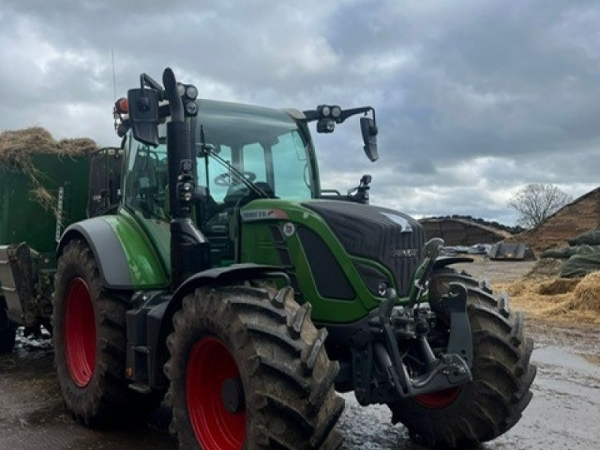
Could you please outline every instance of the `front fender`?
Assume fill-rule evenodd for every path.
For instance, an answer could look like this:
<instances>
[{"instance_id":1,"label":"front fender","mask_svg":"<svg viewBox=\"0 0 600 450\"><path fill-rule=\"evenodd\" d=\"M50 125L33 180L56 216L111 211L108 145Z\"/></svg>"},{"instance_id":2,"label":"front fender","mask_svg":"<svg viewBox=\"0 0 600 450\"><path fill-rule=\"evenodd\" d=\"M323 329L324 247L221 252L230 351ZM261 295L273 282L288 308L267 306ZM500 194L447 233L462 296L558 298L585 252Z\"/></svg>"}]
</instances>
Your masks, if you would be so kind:
<instances>
[{"instance_id":1,"label":"front fender","mask_svg":"<svg viewBox=\"0 0 600 450\"><path fill-rule=\"evenodd\" d=\"M288 279L281 267L248 263L231 265L227 267L209 269L198 273L187 279L173 294L169 301L158 305L148 313L148 322L153 322L155 326L159 324L159 332L149 339L149 346L156 349L155 362L153 366L154 374L151 378L154 382L154 388L166 385L167 381L163 371L163 366L167 362L169 354L166 344L167 339L173 330L172 317L181 308L184 297L193 292L198 288L204 286L219 286L235 284L248 280L281 277ZM155 327L148 325L149 329Z\"/></svg>"},{"instance_id":2,"label":"front fender","mask_svg":"<svg viewBox=\"0 0 600 450\"><path fill-rule=\"evenodd\" d=\"M433 266L433 270L440 269L452 264L459 263L470 263L474 261L474 259L470 257L446 256L441 256L436 259Z\"/></svg>"},{"instance_id":3,"label":"front fender","mask_svg":"<svg viewBox=\"0 0 600 450\"><path fill-rule=\"evenodd\" d=\"M226 285L233 284L243 281L277 276L286 277L281 267L277 266L262 265L251 263L246 263L242 264L236 264L226 267L209 269L198 273L187 279L173 294L171 298L165 307L161 328L161 335L164 327L168 326L172 327L171 319L175 312L180 309L184 297L193 292L200 287L208 285Z\"/></svg>"}]
</instances>

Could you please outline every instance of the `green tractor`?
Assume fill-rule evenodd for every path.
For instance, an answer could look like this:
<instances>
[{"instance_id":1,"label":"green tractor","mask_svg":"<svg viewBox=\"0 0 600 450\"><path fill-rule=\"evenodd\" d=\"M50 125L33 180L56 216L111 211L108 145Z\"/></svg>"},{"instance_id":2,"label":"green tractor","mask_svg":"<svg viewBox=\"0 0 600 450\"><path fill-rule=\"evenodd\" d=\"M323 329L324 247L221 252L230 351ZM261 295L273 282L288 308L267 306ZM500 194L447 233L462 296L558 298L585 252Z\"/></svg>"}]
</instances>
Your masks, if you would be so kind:
<instances>
[{"instance_id":1,"label":"green tractor","mask_svg":"<svg viewBox=\"0 0 600 450\"><path fill-rule=\"evenodd\" d=\"M197 88L177 82L171 69L165 69L162 85L142 73L140 86L114 105L124 158L122 176L110 181L119 187L102 214L70 225L63 233L57 249L52 328L59 385L68 409L85 424L101 426L140 415L158 404L164 395L173 412L172 428L184 449L338 449L343 439L335 425L344 408L344 400L335 393L353 391L360 405L385 404L392 410L392 420L406 426L412 439L429 446L460 448L496 438L516 424L530 400L536 369L529 361L534 342L523 334L523 314L509 310L507 297L493 295L488 286L450 268L465 259L440 257L443 240L426 240L421 225L404 213L368 204L370 176L364 176L357 188L345 195L321 188L315 151L307 125L316 122L318 132L331 132L349 117L359 114L365 152L373 162L377 157L375 112L370 106L346 110L324 104L310 111L282 110L197 99Z\"/></svg>"}]
</instances>

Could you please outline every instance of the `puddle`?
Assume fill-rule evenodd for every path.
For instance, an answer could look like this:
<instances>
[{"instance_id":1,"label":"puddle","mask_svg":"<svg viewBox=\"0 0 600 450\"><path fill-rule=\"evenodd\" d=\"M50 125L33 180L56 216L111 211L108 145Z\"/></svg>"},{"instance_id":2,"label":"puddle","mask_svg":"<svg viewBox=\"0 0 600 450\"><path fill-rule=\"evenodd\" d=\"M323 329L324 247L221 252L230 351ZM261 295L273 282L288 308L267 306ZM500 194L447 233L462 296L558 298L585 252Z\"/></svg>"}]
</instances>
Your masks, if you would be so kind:
<instances>
[{"instance_id":1,"label":"puddle","mask_svg":"<svg viewBox=\"0 0 600 450\"><path fill-rule=\"evenodd\" d=\"M574 354L572 349L561 347L548 346L546 347L535 349L532 356L532 361L536 363L561 367L576 371L587 376L596 376L600 378L600 366L585 358L585 357L575 353Z\"/></svg>"}]
</instances>

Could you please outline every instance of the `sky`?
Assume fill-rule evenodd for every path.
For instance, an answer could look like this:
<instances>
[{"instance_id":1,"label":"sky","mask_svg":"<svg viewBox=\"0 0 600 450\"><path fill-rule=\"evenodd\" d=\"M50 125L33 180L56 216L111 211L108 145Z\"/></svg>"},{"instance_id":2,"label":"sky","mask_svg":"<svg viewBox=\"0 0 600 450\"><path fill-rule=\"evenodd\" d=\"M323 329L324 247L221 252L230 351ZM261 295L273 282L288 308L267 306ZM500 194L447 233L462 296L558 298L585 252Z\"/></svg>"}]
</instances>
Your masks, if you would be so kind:
<instances>
[{"instance_id":1,"label":"sky","mask_svg":"<svg viewBox=\"0 0 600 450\"><path fill-rule=\"evenodd\" d=\"M575 198L600 186L600 3L594 0L357 0L320 1L252 0L237 1L147 0L0 0L0 131L42 125L57 138L90 137L101 145L119 145L113 126L112 109L116 97L125 96L128 88L137 87L142 71L160 81L164 67L171 66L180 80L197 85L200 97L286 108L311 109L320 104L337 104L345 108L368 105L376 108L380 159L372 164L363 153L358 120L349 119L331 135L315 135L323 187L345 190L355 187L363 173L372 174L371 201L419 217L463 214L514 226L518 217L506 204L524 184L552 183Z\"/></svg>"}]
</instances>

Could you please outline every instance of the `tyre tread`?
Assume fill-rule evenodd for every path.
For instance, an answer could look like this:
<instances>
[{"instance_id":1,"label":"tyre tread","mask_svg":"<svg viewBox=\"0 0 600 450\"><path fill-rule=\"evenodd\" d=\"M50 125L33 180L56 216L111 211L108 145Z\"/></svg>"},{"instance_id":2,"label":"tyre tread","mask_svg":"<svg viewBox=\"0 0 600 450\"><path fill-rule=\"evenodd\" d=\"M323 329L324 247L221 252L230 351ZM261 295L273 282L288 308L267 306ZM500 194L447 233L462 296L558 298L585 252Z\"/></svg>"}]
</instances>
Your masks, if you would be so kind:
<instances>
[{"instance_id":1,"label":"tyre tread","mask_svg":"<svg viewBox=\"0 0 600 450\"><path fill-rule=\"evenodd\" d=\"M335 394L333 381L339 369L338 364L330 362L320 340L327 334L317 331L310 318L310 306L296 304L292 288L274 289L254 288L247 286L228 286L216 288L201 287L185 298L181 309L173 316L174 330L167 340L171 356L165 367L165 372L171 383L167 397L174 410L171 428L178 436L182 448L198 450L199 446L189 420L185 395L185 380L187 357L191 348L202 336L215 335L227 345L238 365L246 391L253 392L247 403L248 424L246 449L268 449L303 450L309 448L337 449L341 444L341 436L335 426L344 406L344 400ZM307 371L307 365L313 366Z\"/></svg>"},{"instance_id":2,"label":"tyre tread","mask_svg":"<svg viewBox=\"0 0 600 450\"><path fill-rule=\"evenodd\" d=\"M464 385L456 401L444 408L434 410L425 408L410 400L391 405L393 422L403 422L409 430L409 435L416 441L435 448L460 448L472 446L492 439L504 433L517 423L532 397L530 388L536 373L536 367L530 363L533 340L524 336L524 319L522 313L511 311L507 295L495 296L487 284L476 281L465 273L457 273L451 269L446 268L434 274L430 282L430 302L435 310L435 301L448 291L450 283L461 283L467 288L468 298L467 311L470 319L474 346L473 381Z\"/></svg>"}]
</instances>

